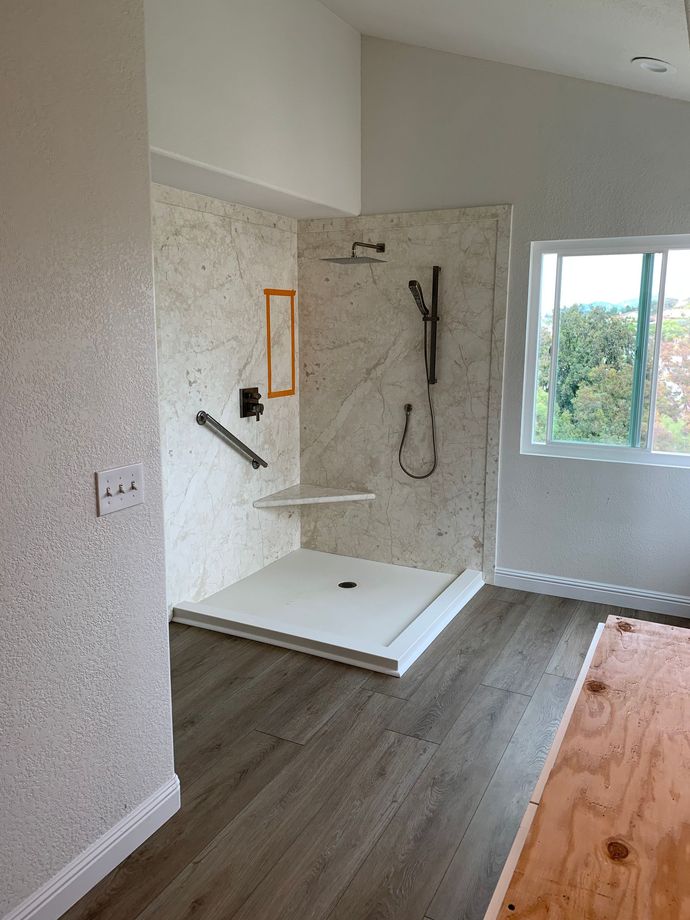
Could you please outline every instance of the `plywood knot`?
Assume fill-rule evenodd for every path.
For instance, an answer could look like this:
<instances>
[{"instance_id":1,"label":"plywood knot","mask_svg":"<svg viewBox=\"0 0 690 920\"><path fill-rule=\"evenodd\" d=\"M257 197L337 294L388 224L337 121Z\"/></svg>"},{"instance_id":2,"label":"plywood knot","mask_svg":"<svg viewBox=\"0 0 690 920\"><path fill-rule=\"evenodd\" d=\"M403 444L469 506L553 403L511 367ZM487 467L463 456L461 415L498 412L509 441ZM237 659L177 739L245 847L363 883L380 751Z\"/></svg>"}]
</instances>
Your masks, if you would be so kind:
<instances>
[{"instance_id":1,"label":"plywood knot","mask_svg":"<svg viewBox=\"0 0 690 920\"><path fill-rule=\"evenodd\" d=\"M622 841L616 840L610 840L607 844L607 851L610 858L615 861L625 860L629 854L629 849Z\"/></svg>"},{"instance_id":2,"label":"plywood knot","mask_svg":"<svg viewBox=\"0 0 690 920\"><path fill-rule=\"evenodd\" d=\"M619 631L624 632L630 632L634 631L634 627L631 623L619 620L616 625Z\"/></svg>"},{"instance_id":3,"label":"plywood knot","mask_svg":"<svg viewBox=\"0 0 690 920\"><path fill-rule=\"evenodd\" d=\"M593 679L589 679L585 685L586 689L593 693L599 693L603 692L607 689L607 685L600 681Z\"/></svg>"}]
</instances>

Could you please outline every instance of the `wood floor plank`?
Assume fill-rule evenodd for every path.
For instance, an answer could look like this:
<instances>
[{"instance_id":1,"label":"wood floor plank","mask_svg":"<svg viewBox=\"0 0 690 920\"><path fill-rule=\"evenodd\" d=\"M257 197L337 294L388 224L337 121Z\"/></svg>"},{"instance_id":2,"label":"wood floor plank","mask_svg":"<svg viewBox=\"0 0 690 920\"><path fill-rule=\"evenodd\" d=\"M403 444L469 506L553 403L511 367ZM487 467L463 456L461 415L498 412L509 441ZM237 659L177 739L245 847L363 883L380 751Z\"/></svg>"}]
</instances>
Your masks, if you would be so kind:
<instances>
[{"instance_id":1,"label":"wood floor plank","mask_svg":"<svg viewBox=\"0 0 690 920\"><path fill-rule=\"evenodd\" d=\"M528 602L534 598L534 593L525 591L518 589L509 588L486 584L485 589L491 591L493 598L503 603L520 605Z\"/></svg>"},{"instance_id":2,"label":"wood floor plank","mask_svg":"<svg viewBox=\"0 0 690 920\"><path fill-rule=\"evenodd\" d=\"M176 770L182 782L188 784L196 779L205 768L209 759L218 756L219 752L253 729L266 711L272 711L279 702L320 666L320 660L300 653L278 658L269 668L227 693L219 693L189 710L186 717L176 719L174 735Z\"/></svg>"},{"instance_id":3,"label":"wood floor plank","mask_svg":"<svg viewBox=\"0 0 690 920\"><path fill-rule=\"evenodd\" d=\"M338 801L356 800L356 778L358 764L379 741L391 716L404 704L399 699L359 690L301 751L300 755L269 784L160 895L141 915L141 920L187 920L190 916L229 919L236 913L302 831L323 807L335 808Z\"/></svg>"},{"instance_id":4,"label":"wood floor plank","mask_svg":"<svg viewBox=\"0 0 690 920\"><path fill-rule=\"evenodd\" d=\"M331 801L326 801L317 814L235 916L236 920L302 920L306 917L326 917L374 843L388 823L435 750L435 745L386 731L361 757L350 779L354 794L345 796L340 794Z\"/></svg>"},{"instance_id":5,"label":"wood floor plank","mask_svg":"<svg viewBox=\"0 0 690 920\"><path fill-rule=\"evenodd\" d=\"M526 707L529 698L517 694L480 686L349 885L328 920L418 920L423 916L448 865Z\"/></svg>"},{"instance_id":6,"label":"wood floor plank","mask_svg":"<svg viewBox=\"0 0 690 920\"><path fill-rule=\"evenodd\" d=\"M535 690L554 652L578 603L572 600L541 595L533 595L527 611L511 639L505 646L486 675L485 683L498 688L531 695Z\"/></svg>"},{"instance_id":7,"label":"wood floor plank","mask_svg":"<svg viewBox=\"0 0 690 920\"><path fill-rule=\"evenodd\" d=\"M599 623L604 623L609 615L618 615L622 608L607 605L603 605L586 602L579 602L576 607L557 646L547 666L546 671L559 676L576 679L579 674L596 628Z\"/></svg>"},{"instance_id":8,"label":"wood floor plank","mask_svg":"<svg viewBox=\"0 0 690 920\"><path fill-rule=\"evenodd\" d=\"M506 858L574 685L574 680L544 674L512 738L427 911L427 915L434 920L482 920Z\"/></svg>"},{"instance_id":9,"label":"wood floor plank","mask_svg":"<svg viewBox=\"0 0 690 920\"><path fill-rule=\"evenodd\" d=\"M193 713L204 707L221 696L229 693L265 672L276 662L287 657L287 650L247 640L241 640L241 644L232 641L234 637L224 637L223 641L210 646L204 660L182 687L174 675L172 682L174 719L182 723L189 713Z\"/></svg>"},{"instance_id":10,"label":"wood floor plank","mask_svg":"<svg viewBox=\"0 0 690 920\"><path fill-rule=\"evenodd\" d=\"M239 644L232 642L233 637L224 637L224 641L211 645L202 663L185 681L183 687L174 676L172 682L174 719L183 723L189 713L196 712L221 696L229 693L268 670L278 659L286 659L287 650L246 640Z\"/></svg>"},{"instance_id":11,"label":"wood floor plank","mask_svg":"<svg viewBox=\"0 0 690 920\"><path fill-rule=\"evenodd\" d=\"M190 686L194 686L202 674L212 668L221 656L231 660L239 656L253 645L258 645L247 640L196 627L189 627L186 633L171 645L171 680L174 694L178 695L183 692Z\"/></svg>"},{"instance_id":12,"label":"wood floor plank","mask_svg":"<svg viewBox=\"0 0 690 920\"><path fill-rule=\"evenodd\" d=\"M176 683L180 688L184 687L186 681L194 679L193 675L204 663L208 654L209 642L202 633L207 632L193 627L186 627L184 632L176 634L174 642L171 638L170 648L171 682ZM177 625L172 622L169 627L169 637L175 633L172 627Z\"/></svg>"},{"instance_id":13,"label":"wood floor plank","mask_svg":"<svg viewBox=\"0 0 690 920\"><path fill-rule=\"evenodd\" d=\"M63 920L119 920L136 917L208 844L301 750L300 746L254 731L215 757L198 780L182 791L182 807L173 818L83 898L64 916Z\"/></svg>"},{"instance_id":14,"label":"wood floor plank","mask_svg":"<svg viewBox=\"0 0 690 920\"><path fill-rule=\"evenodd\" d=\"M492 601L480 613L447 654L441 659L414 693L389 727L393 730L437 743L442 741L503 647L509 640L521 623L526 612L526 607Z\"/></svg>"},{"instance_id":15,"label":"wood floor plank","mask_svg":"<svg viewBox=\"0 0 690 920\"><path fill-rule=\"evenodd\" d=\"M169 622L169 636L171 644L175 643L183 636L185 632L191 628L190 626L183 624Z\"/></svg>"},{"instance_id":16,"label":"wood floor plank","mask_svg":"<svg viewBox=\"0 0 690 920\"><path fill-rule=\"evenodd\" d=\"M287 694L279 699L275 707L261 716L256 723L257 729L303 745L332 717L351 695L365 683L369 672L333 661L323 661L322 666L309 675Z\"/></svg>"},{"instance_id":17,"label":"wood floor plank","mask_svg":"<svg viewBox=\"0 0 690 920\"><path fill-rule=\"evenodd\" d=\"M408 700L419 688L442 659L450 652L464 632L480 619L486 609L497 603L521 604L526 602L532 596L525 592L521 592L485 585L461 612L451 622L401 678L374 673L370 675L366 684L367 688Z\"/></svg>"}]
</instances>

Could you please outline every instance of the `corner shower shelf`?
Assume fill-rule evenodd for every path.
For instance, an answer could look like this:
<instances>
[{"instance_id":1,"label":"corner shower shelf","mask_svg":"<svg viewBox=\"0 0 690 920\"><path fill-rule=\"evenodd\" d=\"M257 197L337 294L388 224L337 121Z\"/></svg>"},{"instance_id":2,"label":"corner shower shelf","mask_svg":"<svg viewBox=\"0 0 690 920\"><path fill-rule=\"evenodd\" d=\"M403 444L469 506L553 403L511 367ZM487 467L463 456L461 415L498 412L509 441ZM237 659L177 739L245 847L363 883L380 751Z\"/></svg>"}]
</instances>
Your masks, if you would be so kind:
<instances>
[{"instance_id":1,"label":"corner shower shelf","mask_svg":"<svg viewBox=\"0 0 690 920\"><path fill-rule=\"evenodd\" d=\"M341 489L305 484L296 485L269 495L257 500L252 504L256 508L270 508L301 505L339 502L362 501L370 501L375 499L375 494L363 490Z\"/></svg>"}]
</instances>

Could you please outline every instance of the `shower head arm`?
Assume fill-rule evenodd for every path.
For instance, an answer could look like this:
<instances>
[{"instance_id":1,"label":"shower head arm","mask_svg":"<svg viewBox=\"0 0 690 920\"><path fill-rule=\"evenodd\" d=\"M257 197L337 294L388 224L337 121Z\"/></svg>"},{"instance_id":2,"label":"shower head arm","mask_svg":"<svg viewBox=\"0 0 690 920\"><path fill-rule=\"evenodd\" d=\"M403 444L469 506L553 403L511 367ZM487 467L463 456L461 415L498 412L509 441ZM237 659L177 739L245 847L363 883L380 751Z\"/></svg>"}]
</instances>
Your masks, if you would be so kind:
<instances>
[{"instance_id":1,"label":"shower head arm","mask_svg":"<svg viewBox=\"0 0 690 920\"><path fill-rule=\"evenodd\" d=\"M371 249L375 250L377 253L381 253L385 252L385 243L369 243L357 241L353 243L352 248L352 258L356 257L356 247Z\"/></svg>"}]
</instances>

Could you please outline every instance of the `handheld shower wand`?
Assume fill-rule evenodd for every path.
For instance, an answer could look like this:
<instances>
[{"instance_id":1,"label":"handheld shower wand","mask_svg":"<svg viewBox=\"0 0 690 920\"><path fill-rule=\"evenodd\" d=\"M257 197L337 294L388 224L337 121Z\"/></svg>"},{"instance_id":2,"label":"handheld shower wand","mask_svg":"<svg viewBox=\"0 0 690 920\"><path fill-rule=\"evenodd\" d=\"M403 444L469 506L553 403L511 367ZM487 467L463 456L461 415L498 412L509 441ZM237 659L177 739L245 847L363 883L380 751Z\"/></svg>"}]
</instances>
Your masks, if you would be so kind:
<instances>
[{"instance_id":1,"label":"handheld shower wand","mask_svg":"<svg viewBox=\"0 0 690 920\"><path fill-rule=\"evenodd\" d=\"M409 288L413 296L417 306L423 318L429 317L429 311L425 303L421 286L417 280L409 280Z\"/></svg>"},{"instance_id":2,"label":"handheld shower wand","mask_svg":"<svg viewBox=\"0 0 690 920\"><path fill-rule=\"evenodd\" d=\"M437 383L436 372L436 354L438 315L438 294L440 267L434 265L433 270L432 303L431 313L426 305L420 283L416 280L410 280L408 285L423 320L424 330L424 355L428 402L430 415L433 452L433 460L431 468L424 474L415 474L406 468L403 462L402 455L407 435L410 417L413 408L410 402L404 405L405 417L404 428L399 449L399 464L404 473L414 479L426 479L435 471L437 464L437 454L435 424L435 419L431 393L431 385ZM429 338L427 331L430 324L432 333Z\"/></svg>"}]
</instances>

